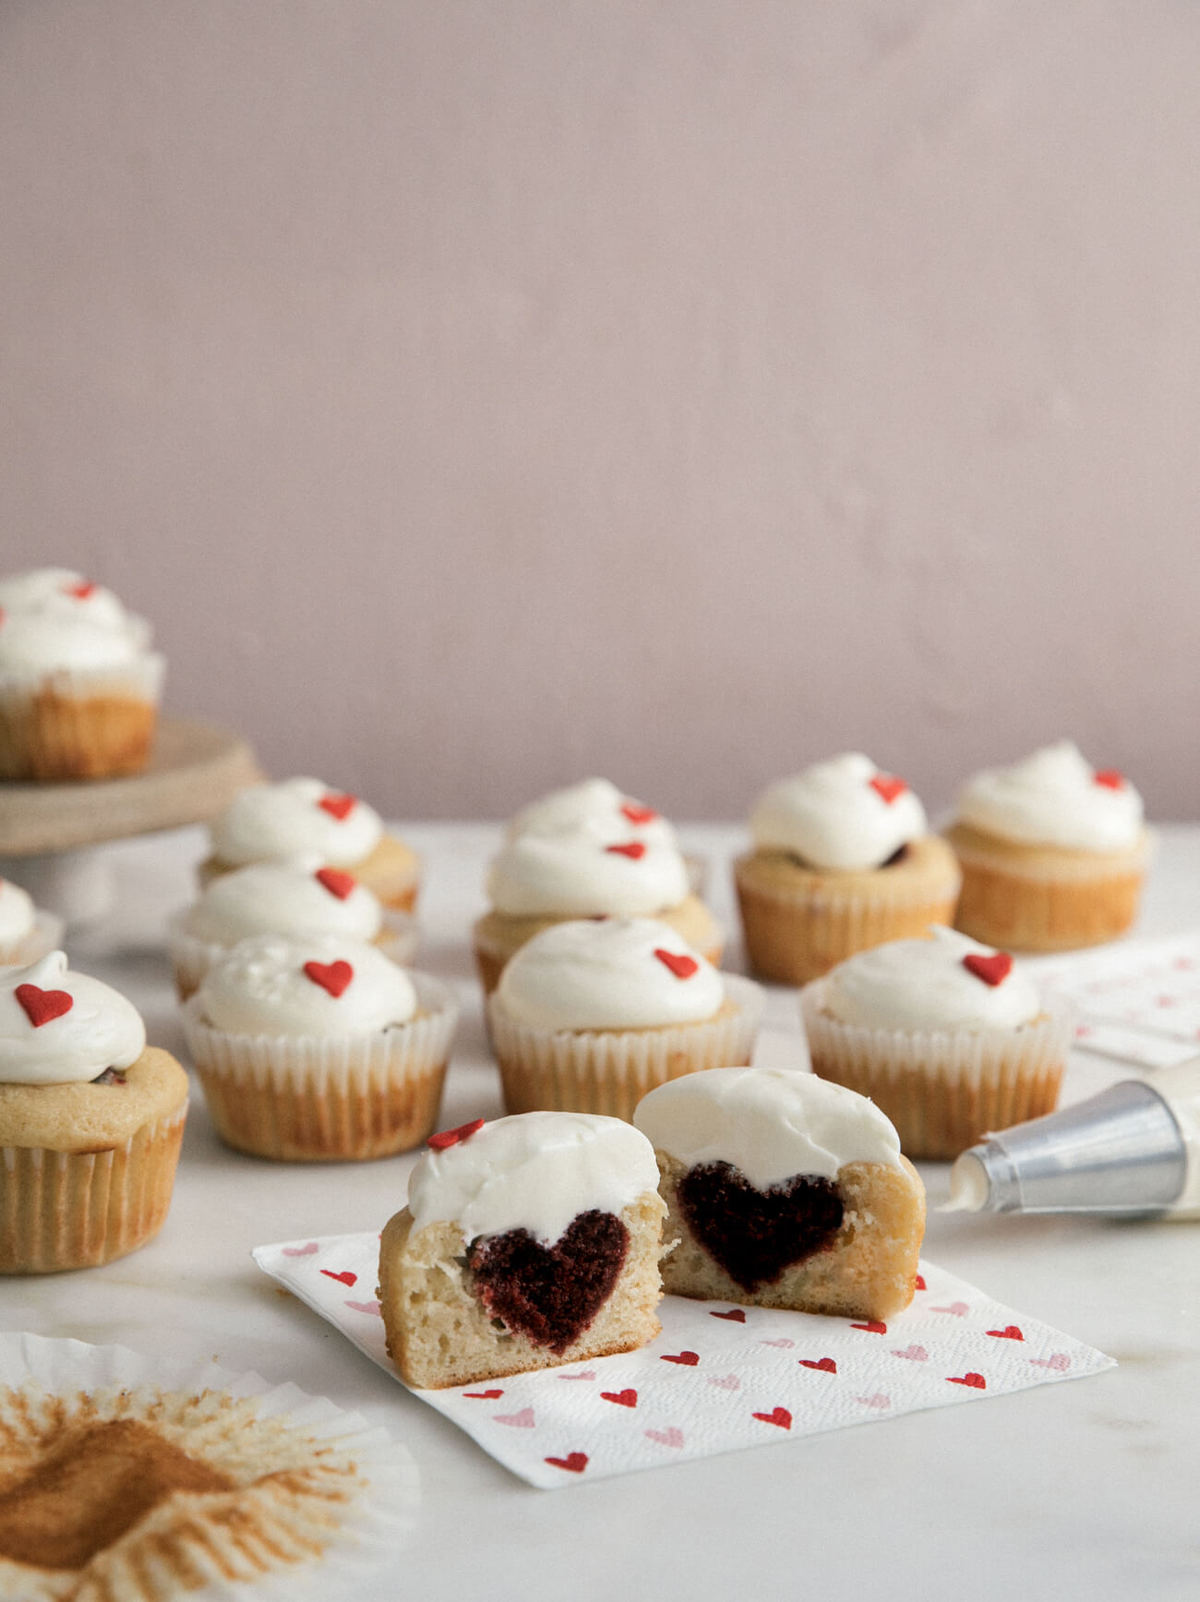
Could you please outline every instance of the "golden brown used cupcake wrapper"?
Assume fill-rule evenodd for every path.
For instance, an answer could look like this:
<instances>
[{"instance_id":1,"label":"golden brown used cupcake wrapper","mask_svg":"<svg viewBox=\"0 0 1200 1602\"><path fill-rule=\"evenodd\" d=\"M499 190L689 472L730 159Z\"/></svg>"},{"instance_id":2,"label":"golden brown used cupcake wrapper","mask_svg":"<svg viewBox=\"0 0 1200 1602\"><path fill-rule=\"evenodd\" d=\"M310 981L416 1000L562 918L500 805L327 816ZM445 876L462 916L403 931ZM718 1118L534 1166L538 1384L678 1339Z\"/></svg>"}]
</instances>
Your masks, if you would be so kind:
<instances>
[{"instance_id":1,"label":"golden brown used cupcake wrapper","mask_svg":"<svg viewBox=\"0 0 1200 1602\"><path fill-rule=\"evenodd\" d=\"M763 991L753 982L733 975L723 975L726 997L733 1007L709 1020L657 1029L572 1032L540 1029L511 1020L495 996L488 998L487 1013L493 1046L500 1068L508 1113L536 1110L584 1111L630 1119L641 1097L669 1079L710 1068L749 1064L764 1003Z\"/></svg>"},{"instance_id":2,"label":"golden brown used cupcake wrapper","mask_svg":"<svg viewBox=\"0 0 1200 1602\"><path fill-rule=\"evenodd\" d=\"M1054 1109L1073 1036L1073 1011L1064 1000L1047 998L1037 1019L1016 1029L889 1030L842 1023L824 1010L825 985L819 981L805 988L800 1003L814 1072L871 1098L896 1126L904 1152L911 1158L953 1158L987 1133L1046 1113Z\"/></svg>"},{"instance_id":3,"label":"golden brown used cupcake wrapper","mask_svg":"<svg viewBox=\"0 0 1200 1602\"><path fill-rule=\"evenodd\" d=\"M231 950L232 946L201 940L189 934L186 928L187 909L173 915L168 921L166 935L167 947L179 1000L186 1001L197 990L210 970ZM415 954L418 940L417 921L407 914L387 911L380 934L374 942L384 955L399 966L406 967Z\"/></svg>"},{"instance_id":4,"label":"golden brown used cupcake wrapper","mask_svg":"<svg viewBox=\"0 0 1200 1602\"><path fill-rule=\"evenodd\" d=\"M50 781L95 778L139 771L146 763L155 728L165 666L163 657L152 654L120 666L89 670L62 670L33 677L6 674L0 678L0 779Z\"/></svg>"}]
</instances>

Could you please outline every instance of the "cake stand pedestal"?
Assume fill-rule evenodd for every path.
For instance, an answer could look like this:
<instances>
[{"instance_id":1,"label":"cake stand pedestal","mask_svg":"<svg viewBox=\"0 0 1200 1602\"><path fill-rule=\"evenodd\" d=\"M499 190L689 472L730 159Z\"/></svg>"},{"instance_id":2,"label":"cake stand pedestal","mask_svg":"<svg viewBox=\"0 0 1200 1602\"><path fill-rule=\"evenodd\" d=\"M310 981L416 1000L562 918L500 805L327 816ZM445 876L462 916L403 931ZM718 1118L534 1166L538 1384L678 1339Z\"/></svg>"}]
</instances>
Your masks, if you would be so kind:
<instances>
[{"instance_id":1,"label":"cake stand pedestal","mask_svg":"<svg viewBox=\"0 0 1200 1602\"><path fill-rule=\"evenodd\" d=\"M0 874L25 888L38 905L74 924L96 921L111 908L114 892L113 870L104 847L114 841L209 820L226 807L239 790L264 778L248 744L228 731L193 720L161 717L151 759L145 771L128 777L76 783L0 783Z\"/></svg>"}]
</instances>

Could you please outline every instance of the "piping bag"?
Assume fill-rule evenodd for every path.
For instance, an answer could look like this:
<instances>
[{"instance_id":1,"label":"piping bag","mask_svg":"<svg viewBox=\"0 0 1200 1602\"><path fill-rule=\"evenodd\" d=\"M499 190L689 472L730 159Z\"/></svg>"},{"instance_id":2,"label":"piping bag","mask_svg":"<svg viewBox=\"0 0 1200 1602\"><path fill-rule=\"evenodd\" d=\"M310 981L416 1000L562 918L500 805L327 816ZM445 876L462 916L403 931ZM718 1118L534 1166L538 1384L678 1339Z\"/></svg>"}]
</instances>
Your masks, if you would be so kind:
<instances>
[{"instance_id":1,"label":"piping bag","mask_svg":"<svg viewBox=\"0 0 1200 1602\"><path fill-rule=\"evenodd\" d=\"M1122 1081L1083 1101L987 1137L958 1157L951 1171L951 1194L939 1211L1058 1213L1078 1213L1200 1219L1200 1057L1155 1072L1151 1078Z\"/></svg>"}]
</instances>

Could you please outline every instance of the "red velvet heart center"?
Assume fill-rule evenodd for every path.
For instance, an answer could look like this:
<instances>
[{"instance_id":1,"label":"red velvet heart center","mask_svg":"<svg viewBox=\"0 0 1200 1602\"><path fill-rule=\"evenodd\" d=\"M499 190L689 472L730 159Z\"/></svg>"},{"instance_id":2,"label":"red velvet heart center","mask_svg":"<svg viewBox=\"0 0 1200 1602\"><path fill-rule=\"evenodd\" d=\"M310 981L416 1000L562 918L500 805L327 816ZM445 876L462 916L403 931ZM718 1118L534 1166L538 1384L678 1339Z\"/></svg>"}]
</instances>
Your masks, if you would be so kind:
<instances>
[{"instance_id":1,"label":"red velvet heart center","mask_svg":"<svg viewBox=\"0 0 1200 1602\"><path fill-rule=\"evenodd\" d=\"M784 1270L832 1244L843 1222L843 1204L835 1183L819 1176L800 1175L764 1191L754 1187L734 1165L719 1161L691 1167L678 1184L677 1192L683 1216L700 1244L737 1284L751 1292L778 1279Z\"/></svg>"},{"instance_id":2,"label":"red velvet heart center","mask_svg":"<svg viewBox=\"0 0 1200 1602\"><path fill-rule=\"evenodd\" d=\"M626 801L620 808L621 813L633 826L645 826L655 821L659 815L654 809L632 802Z\"/></svg>"},{"instance_id":3,"label":"red velvet heart center","mask_svg":"<svg viewBox=\"0 0 1200 1602\"><path fill-rule=\"evenodd\" d=\"M1095 784L1114 790L1119 790L1123 788L1125 783L1124 775L1118 770L1110 769L1096 771L1093 776Z\"/></svg>"},{"instance_id":4,"label":"red velvet heart center","mask_svg":"<svg viewBox=\"0 0 1200 1602\"><path fill-rule=\"evenodd\" d=\"M73 997L67 992L59 990L43 990L32 983L24 983L15 987L15 997L35 1029L40 1027L70 1011L74 1005Z\"/></svg>"},{"instance_id":5,"label":"red velvet heart center","mask_svg":"<svg viewBox=\"0 0 1200 1602\"><path fill-rule=\"evenodd\" d=\"M608 853L623 855L633 860L639 860L645 855L646 847L641 841L608 845L605 849Z\"/></svg>"},{"instance_id":6,"label":"red velvet heart center","mask_svg":"<svg viewBox=\"0 0 1200 1602\"><path fill-rule=\"evenodd\" d=\"M559 1356L587 1330L611 1295L625 1261L629 1244L628 1230L618 1217L598 1209L578 1214L558 1241L548 1249L522 1228L473 1243L468 1261L475 1278L475 1290L490 1316Z\"/></svg>"},{"instance_id":7,"label":"red velvet heart center","mask_svg":"<svg viewBox=\"0 0 1200 1602\"><path fill-rule=\"evenodd\" d=\"M662 948L655 948L653 955L668 968L678 979L685 980L691 977L698 971L699 965L695 959L685 954L677 954Z\"/></svg>"},{"instance_id":8,"label":"red velvet heart center","mask_svg":"<svg viewBox=\"0 0 1200 1602\"><path fill-rule=\"evenodd\" d=\"M353 979L353 968L347 961L339 959L329 964L323 964L312 959L304 964L303 971L308 979L325 990L336 1000L342 995Z\"/></svg>"},{"instance_id":9,"label":"red velvet heart center","mask_svg":"<svg viewBox=\"0 0 1200 1602\"><path fill-rule=\"evenodd\" d=\"M483 1127L484 1121L481 1117L452 1129L430 1135L427 1140L427 1145L435 1151L445 1150L469 1138Z\"/></svg>"},{"instance_id":10,"label":"red velvet heart center","mask_svg":"<svg viewBox=\"0 0 1200 1602\"><path fill-rule=\"evenodd\" d=\"M349 794L326 794L319 799L317 804L323 810L338 821L344 821L349 815L357 804L357 798Z\"/></svg>"},{"instance_id":11,"label":"red velvet heart center","mask_svg":"<svg viewBox=\"0 0 1200 1602\"><path fill-rule=\"evenodd\" d=\"M357 881L353 875L343 870L329 867L323 867L315 872L314 877L330 894L340 900L346 900L353 892L357 886Z\"/></svg>"},{"instance_id":12,"label":"red velvet heart center","mask_svg":"<svg viewBox=\"0 0 1200 1602\"><path fill-rule=\"evenodd\" d=\"M973 975L992 987L998 986L1010 974L1014 961L1009 953L997 952L990 955L970 953L962 959L964 967Z\"/></svg>"},{"instance_id":13,"label":"red velvet heart center","mask_svg":"<svg viewBox=\"0 0 1200 1602\"><path fill-rule=\"evenodd\" d=\"M907 782L897 776L882 773L878 773L869 780L870 787L889 805L908 789Z\"/></svg>"}]
</instances>

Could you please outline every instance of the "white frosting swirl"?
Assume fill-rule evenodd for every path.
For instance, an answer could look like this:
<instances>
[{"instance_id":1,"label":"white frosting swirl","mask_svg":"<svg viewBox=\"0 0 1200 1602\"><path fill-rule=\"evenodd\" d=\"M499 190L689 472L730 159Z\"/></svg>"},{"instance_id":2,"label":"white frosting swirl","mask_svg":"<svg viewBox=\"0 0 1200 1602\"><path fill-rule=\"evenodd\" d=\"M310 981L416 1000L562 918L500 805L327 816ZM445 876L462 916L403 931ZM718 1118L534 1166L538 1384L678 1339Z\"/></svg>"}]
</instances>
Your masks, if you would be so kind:
<instances>
[{"instance_id":1,"label":"white frosting swirl","mask_svg":"<svg viewBox=\"0 0 1200 1602\"><path fill-rule=\"evenodd\" d=\"M992 984L963 965L968 955L990 958L1002 955L954 930L932 925L929 938L891 942L857 954L835 967L824 979L823 1009L843 1023L881 1029L915 1030L1013 1028L1030 1022L1043 1010L1036 986L1014 966L999 983Z\"/></svg>"},{"instance_id":2,"label":"white frosting swirl","mask_svg":"<svg viewBox=\"0 0 1200 1602\"><path fill-rule=\"evenodd\" d=\"M349 797L314 778L299 777L275 783L253 786L240 792L211 826L213 852L220 861L235 865L304 853L317 855L323 862L340 867L362 862L374 849L384 833L380 815L360 799ZM353 803L343 817L321 805L322 800L336 806L347 798Z\"/></svg>"},{"instance_id":3,"label":"white frosting swirl","mask_svg":"<svg viewBox=\"0 0 1200 1602\"><path fill-rule=\"evenodd\" d=\"M31 612L49 614L73 625L80 623L126 635L136 650L149 646L151 630L146 620L130 613L112 591L87 579L76 570L53 567L32 570L0 579L0 613Z\"/></svg>"},{"instance_id":4,"label":"white frosting swirl","mask_svg":"<svg viewBox=\"0 0 1200 1602\"><path fill-rule=\"evenodd\" d=\"M228 947L249 936L261 933L278 933L298 937L329 933L366 941L374 940L382 925L382 906L371 891L354 880L347 894L341 894L343 869L327 869L328 883L318 876L323 869L319 858L302 854L290 858L253 863L212 879L182 922L186 933L199 940Z\"/></svg>"},{"instance_id":5,"label":"white frosting swirl","mask_svg":"<svg viewBox=\"0 0 1200 1602\"><path fill-rule=\"evenodd\" d=\"M973 777L961 792L956 815L962 823L1015 843L1090 851L1122 851L1136 846L1142 833L1143 805L1141 796L1129 782L1111 770L1098 775L1072 742L1065 740L1039 750L1009 768L986 770Z\"/></svg>"},{"instance_id":6,"label":"white frosting swirl","mask_svg":"<svg viewBox=\"0 0 1200 1602\"><path fill-rule=\"evenodd\" d=\"M637 1029L710 1019L723 1005L724 988L720 973L669 926L647 919L569 921L553 925L526 942L503 968L496 999L511 1019L542 1030Z\"/></svg>"},{"instance_id":7,"label":"white frosting swirl","mask_svg":"<svg viewBox=\"0 0 1200 1602\"><path fill-rule=\"evenodd\" d=\"M457 1223L467 1241L523 1228L546 1246L554 1245L578 1214L595 1209L617 1215L646 1192L658 1190L657 1163L650 1142L631 1125L619 1119L579 1113L539 1111L497 1119L448 1149L426 1152L416 1164L409 1179L408 1204L417 1229L441 1220Z\"/></svg>"},{"instance_id":8,"label":"white frosting swirl","mask_svg":"<svg viewBox=\"0 0 1200 1602\"><path fill-rule=\"evenodd\" d=\"M59 950L26 967L0 968L0 1083L36 1085L79 1083L96 1079L108 1068L124 1069L134 1064L145 1048L145 1030L140 1015L128 1000L98 980L69 970L66 954ZM52 1010L61 1004L59 993L70 997L69 1007L37 1024L26 1007L35 1005L39 997L28 998L25 1006L17 996L18 989L27 986L48 996Z\"/></svg>"},{"instance_id":9,"label":"white frosting swirl","mask_svg":"<svg viewBox=\"0 0 1200 1602\"><path fill-rule=\"evenodd\" d=\"M750 822L755 845L764 850L783 850L800 858L806 865L823 870L859 871L879 867L901 847L927 833L926 813L919 799L905 786L888 799L889 786L902 782L880 771L872 760L859 753L848 753L814 765L796 775L773 784L755 804Z\"/></svg>"},{"instance_id":10,"label":"white frosting swirl","mask_svg":"<svg viewBox=\"0 0 1200 1602\"><path fill-rule=\"evenodd\" d=\"M0 672L15 675L46 674L61 670L87 670L125 667L141 658L141 649L131 634L48 611L16 611L0 615Z\"/></svg>"},{"instance_id":11,"label":"white frosting swirl","mask_svg":"<svg viewBox=\"0 0 1200 1602\"><path fill-rule=\"evenodd\" d=\"M527 833L544 834L588 828L598 829L607 841L624 839L653 840L675 845L676 837L671 824L657 812L623 794L611 781L601 778L591 778L550 793L520 810L507 826L506 839L510 840Z\"/></svg>"},{"instance_id":12,"label":"white frosting swirl","mask_svg":"<svg viewBox=\"0 0 1200 1602\"><path fill-rule=\"evenodd\" d=\"M488 892L495 911L512 916L580 916L603 915L635 917L653 914L682 902L690 892L687 867L678 849L668 841L635 839L630 831L612 832L588 827L550 834L523 834L506 843L490 867Z\"/></svg>"},{"instance_id":13,"label":"white frosting swirl","mask_svg":"<svg viewBox=\"0 0 1200 1602\"><path fill-rule=\"evenodd\" d=\"M207 973L198 993L199 1015L217 1029L234 1034L277 1037L332 1037L372 1033L409 1020L417 1010L416 992L409 976L369 943L328 935L302 939L268 933L242 940ZM306 972L307 965L316 963L334 988ZM346 977L343 964L350 968L348 983L339 984Z\"/></svg>"},{"instance_id":14,"label":"white frosting swirl","mask_svg":"<svg viewBox=\"0 0 1200 1602\"><path fill-rule=\"evenodd\" d=\"M36 909L32 899L24 889L8 880L0 879L0 949L10 949L33 931L36 919Z\"/></svg>"},{"instance_id":15,"label":"white frosting swirl","mask_svg":"<svg viewBox=\"0 0 1200 1602\"><path fill-rule=\"evenodd\" d=\"M802 1174L832 1179L843 1165L859 1162L900 1166L900 1140L890 1120L870 1100L854 1091L801 1070L747 1067L713 1069L683 1076L654 1088L638 1105L633 1120L654 1145L688 1167L723 1161L738 1169L754 1187L763 1190Z\"/></svg>"}]
</instances>

